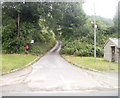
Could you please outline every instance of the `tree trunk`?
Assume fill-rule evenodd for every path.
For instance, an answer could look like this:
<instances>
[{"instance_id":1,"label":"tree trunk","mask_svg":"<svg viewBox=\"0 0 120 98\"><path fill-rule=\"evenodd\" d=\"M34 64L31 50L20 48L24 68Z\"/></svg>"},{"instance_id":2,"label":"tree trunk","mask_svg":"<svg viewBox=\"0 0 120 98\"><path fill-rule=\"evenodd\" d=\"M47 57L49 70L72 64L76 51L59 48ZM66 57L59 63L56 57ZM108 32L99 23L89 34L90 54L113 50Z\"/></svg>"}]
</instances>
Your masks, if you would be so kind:
<instances>
[{"instance_id":1,"label":"tree trunk","mask_svg":"<svg viewBox=\"0 0 120 98\"><path fill-rule=\"evenodd\" d=\"M18 13L18 17L17 28L17 53L19 51L20 43L19 43L20 31L20 13Z\"/></svg>"},{"instance_id":2,"label":"tree trunk","mask_svg":"<svg viewBox=\"0 0 120 98\"><path fill-rule=\"evenodd\" d=\"M17 25L18 29L18 33L17 37L19 38L20 34L20 14L18 12L18 27Z\"/></svg>"}]
</instances>

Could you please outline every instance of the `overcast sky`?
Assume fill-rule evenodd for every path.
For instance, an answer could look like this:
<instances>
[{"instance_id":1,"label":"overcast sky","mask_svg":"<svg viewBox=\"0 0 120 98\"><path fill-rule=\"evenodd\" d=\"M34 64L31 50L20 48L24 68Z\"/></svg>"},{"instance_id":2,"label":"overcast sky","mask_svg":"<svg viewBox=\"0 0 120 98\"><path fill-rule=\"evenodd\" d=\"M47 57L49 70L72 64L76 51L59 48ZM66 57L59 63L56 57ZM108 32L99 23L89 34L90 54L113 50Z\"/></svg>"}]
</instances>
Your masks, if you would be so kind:
<instances>
[{"instance_id":1,"label":"overcast sky","mask_svg":"<svg viewBox=\"0 0 120 98\"><path fill-rule=\"evenodd\" d=\"M83 8L86 14L91 15L95 14L94 13L94 8L93 4L94 6L94 1L95 1L95 5L96 15L102 16L102 17L114 19L113 18L116 12L116 8L118 4L118 1L120 1L120 0L86 0L85 1L84 5L83 3Z\"/></svg>"}]
</instances>

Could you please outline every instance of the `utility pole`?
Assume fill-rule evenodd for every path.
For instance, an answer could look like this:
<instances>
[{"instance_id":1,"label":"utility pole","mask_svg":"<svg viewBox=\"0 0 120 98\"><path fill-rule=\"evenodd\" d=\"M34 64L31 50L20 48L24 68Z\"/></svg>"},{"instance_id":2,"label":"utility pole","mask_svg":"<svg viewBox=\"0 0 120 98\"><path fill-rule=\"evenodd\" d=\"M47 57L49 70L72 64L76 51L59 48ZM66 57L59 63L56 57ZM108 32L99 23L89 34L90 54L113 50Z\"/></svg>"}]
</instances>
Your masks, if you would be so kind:
<instances>
[{"instance_id":1,"label":"utility pole","mask_svg":"<svg viewBox=\"0 0 120 98\"><path fill-rule=\"evenodd\" d=\"M96 22L96 17L95 4L95 0L94 1L94 62L96 62L96 31L97 27Z\"/></svg>"}]
</instances>

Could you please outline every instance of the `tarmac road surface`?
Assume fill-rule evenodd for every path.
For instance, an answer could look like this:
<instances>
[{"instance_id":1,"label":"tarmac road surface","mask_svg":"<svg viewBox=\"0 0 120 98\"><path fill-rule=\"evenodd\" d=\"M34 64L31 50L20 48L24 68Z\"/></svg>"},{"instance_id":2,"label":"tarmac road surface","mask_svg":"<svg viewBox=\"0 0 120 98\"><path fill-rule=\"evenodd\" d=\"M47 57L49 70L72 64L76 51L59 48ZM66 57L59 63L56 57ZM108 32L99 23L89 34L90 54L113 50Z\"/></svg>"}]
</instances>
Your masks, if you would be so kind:
<instances>
[{"instance_id":1,"label":"tarmac road surface","mask_svg":"<svg viewBox=\"0 0 120 98\"><path fill-rule=\"evenodd\" d=\"M55 46L48 52L38 61L31 66L28 67L20 71L13 73L8 74L0 77L0 88L2 88L1 91L3 95L7 94L9 95L10 94L14 95L15 93L18 94L33 94L31 95L39 94L37 95L43 94L45 94L41 92L50 93L55 92L60 93L58 92L65 94L65 92L73 92L74 95L76 91L77 94L83 94L88 95L92 94L89 92L98 92L93 94L100 95L101 97L101 91L102 93L102 94L115 95L117 96L118 92L118 75L117 73L113 75L111 74L107 74L104 72L96 72L90 71L83 69L77 67L67 62L60 56L59 52L61 47L61 43L58 41L57 41ZM85 92L83 93L78 93L80 92Z\"/></svg>"}]
</instances>

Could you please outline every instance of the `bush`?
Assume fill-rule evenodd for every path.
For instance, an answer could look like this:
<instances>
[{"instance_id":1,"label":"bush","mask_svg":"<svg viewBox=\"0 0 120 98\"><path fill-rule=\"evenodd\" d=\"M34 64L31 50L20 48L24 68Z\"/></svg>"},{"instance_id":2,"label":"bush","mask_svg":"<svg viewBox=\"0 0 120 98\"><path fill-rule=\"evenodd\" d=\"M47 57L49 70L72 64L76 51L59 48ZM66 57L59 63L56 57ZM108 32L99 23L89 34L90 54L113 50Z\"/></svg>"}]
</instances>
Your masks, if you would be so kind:
<instances>
[{"instance_id":1,"label":"bush","mask_svg":"<svg viewBox=\"0 0 120 98\"><path fill-rule=\"evenodd\" d=\"M44 26L44 28L41 28L41 27L36 24L38 23L22 22L20 24L20 33L18 37L17 29L16 20L10 18L7 23L3 26L2 43L2 52L5 53L31 53L38 54L43 53L49 49L51 47L52 47L55 42L55 36L53 31L48 29L48 28ZM27 44L29 45L29 49L27 52L25 49L25 45ZM30 42L33 38L35 41L34 45L30 44Z\"/></svg>"},{"instance_id":2,"label":"bush","mask_svg":"<svg viewBox=\"0 0 120 98\"><path fill-rule=\"evenodd\" d=\"M102 48L98 47L96 49L96 53L98 57L102 57L104 54L104 52Z\"/></svg>"},{"instance_id":3,"label":"bush","mask_svg":"<svg viewBox=\"0 0 120 98\"><path fill-rule=\"evenodd\" d=\"M71 39L73 40L66 40L65 42L65 39L62 43L62 47L61 52L62 54L66 54L80 56L94 56L94 45L93 44L89 44L85 42L81 42L81 40L79 39L73 39L75 40ZM101 47L97 47L96 50L97 56L99 57L103 56L103 49Z\"/></svg>"},{"instance_id":4,"label":"bush","mask_svg":"<svg viewBox=\"0 0 120 98\"><path fill-rule=\"evenodd\" d=\"M33 44L31 44L30 48L29 53L36 54L38 55L41 54L45 53L47 51L55 45L55 40L51 40L48 42L44 42L40 43L42 42L37 42Z\"/></svg>"}]
</instances>

